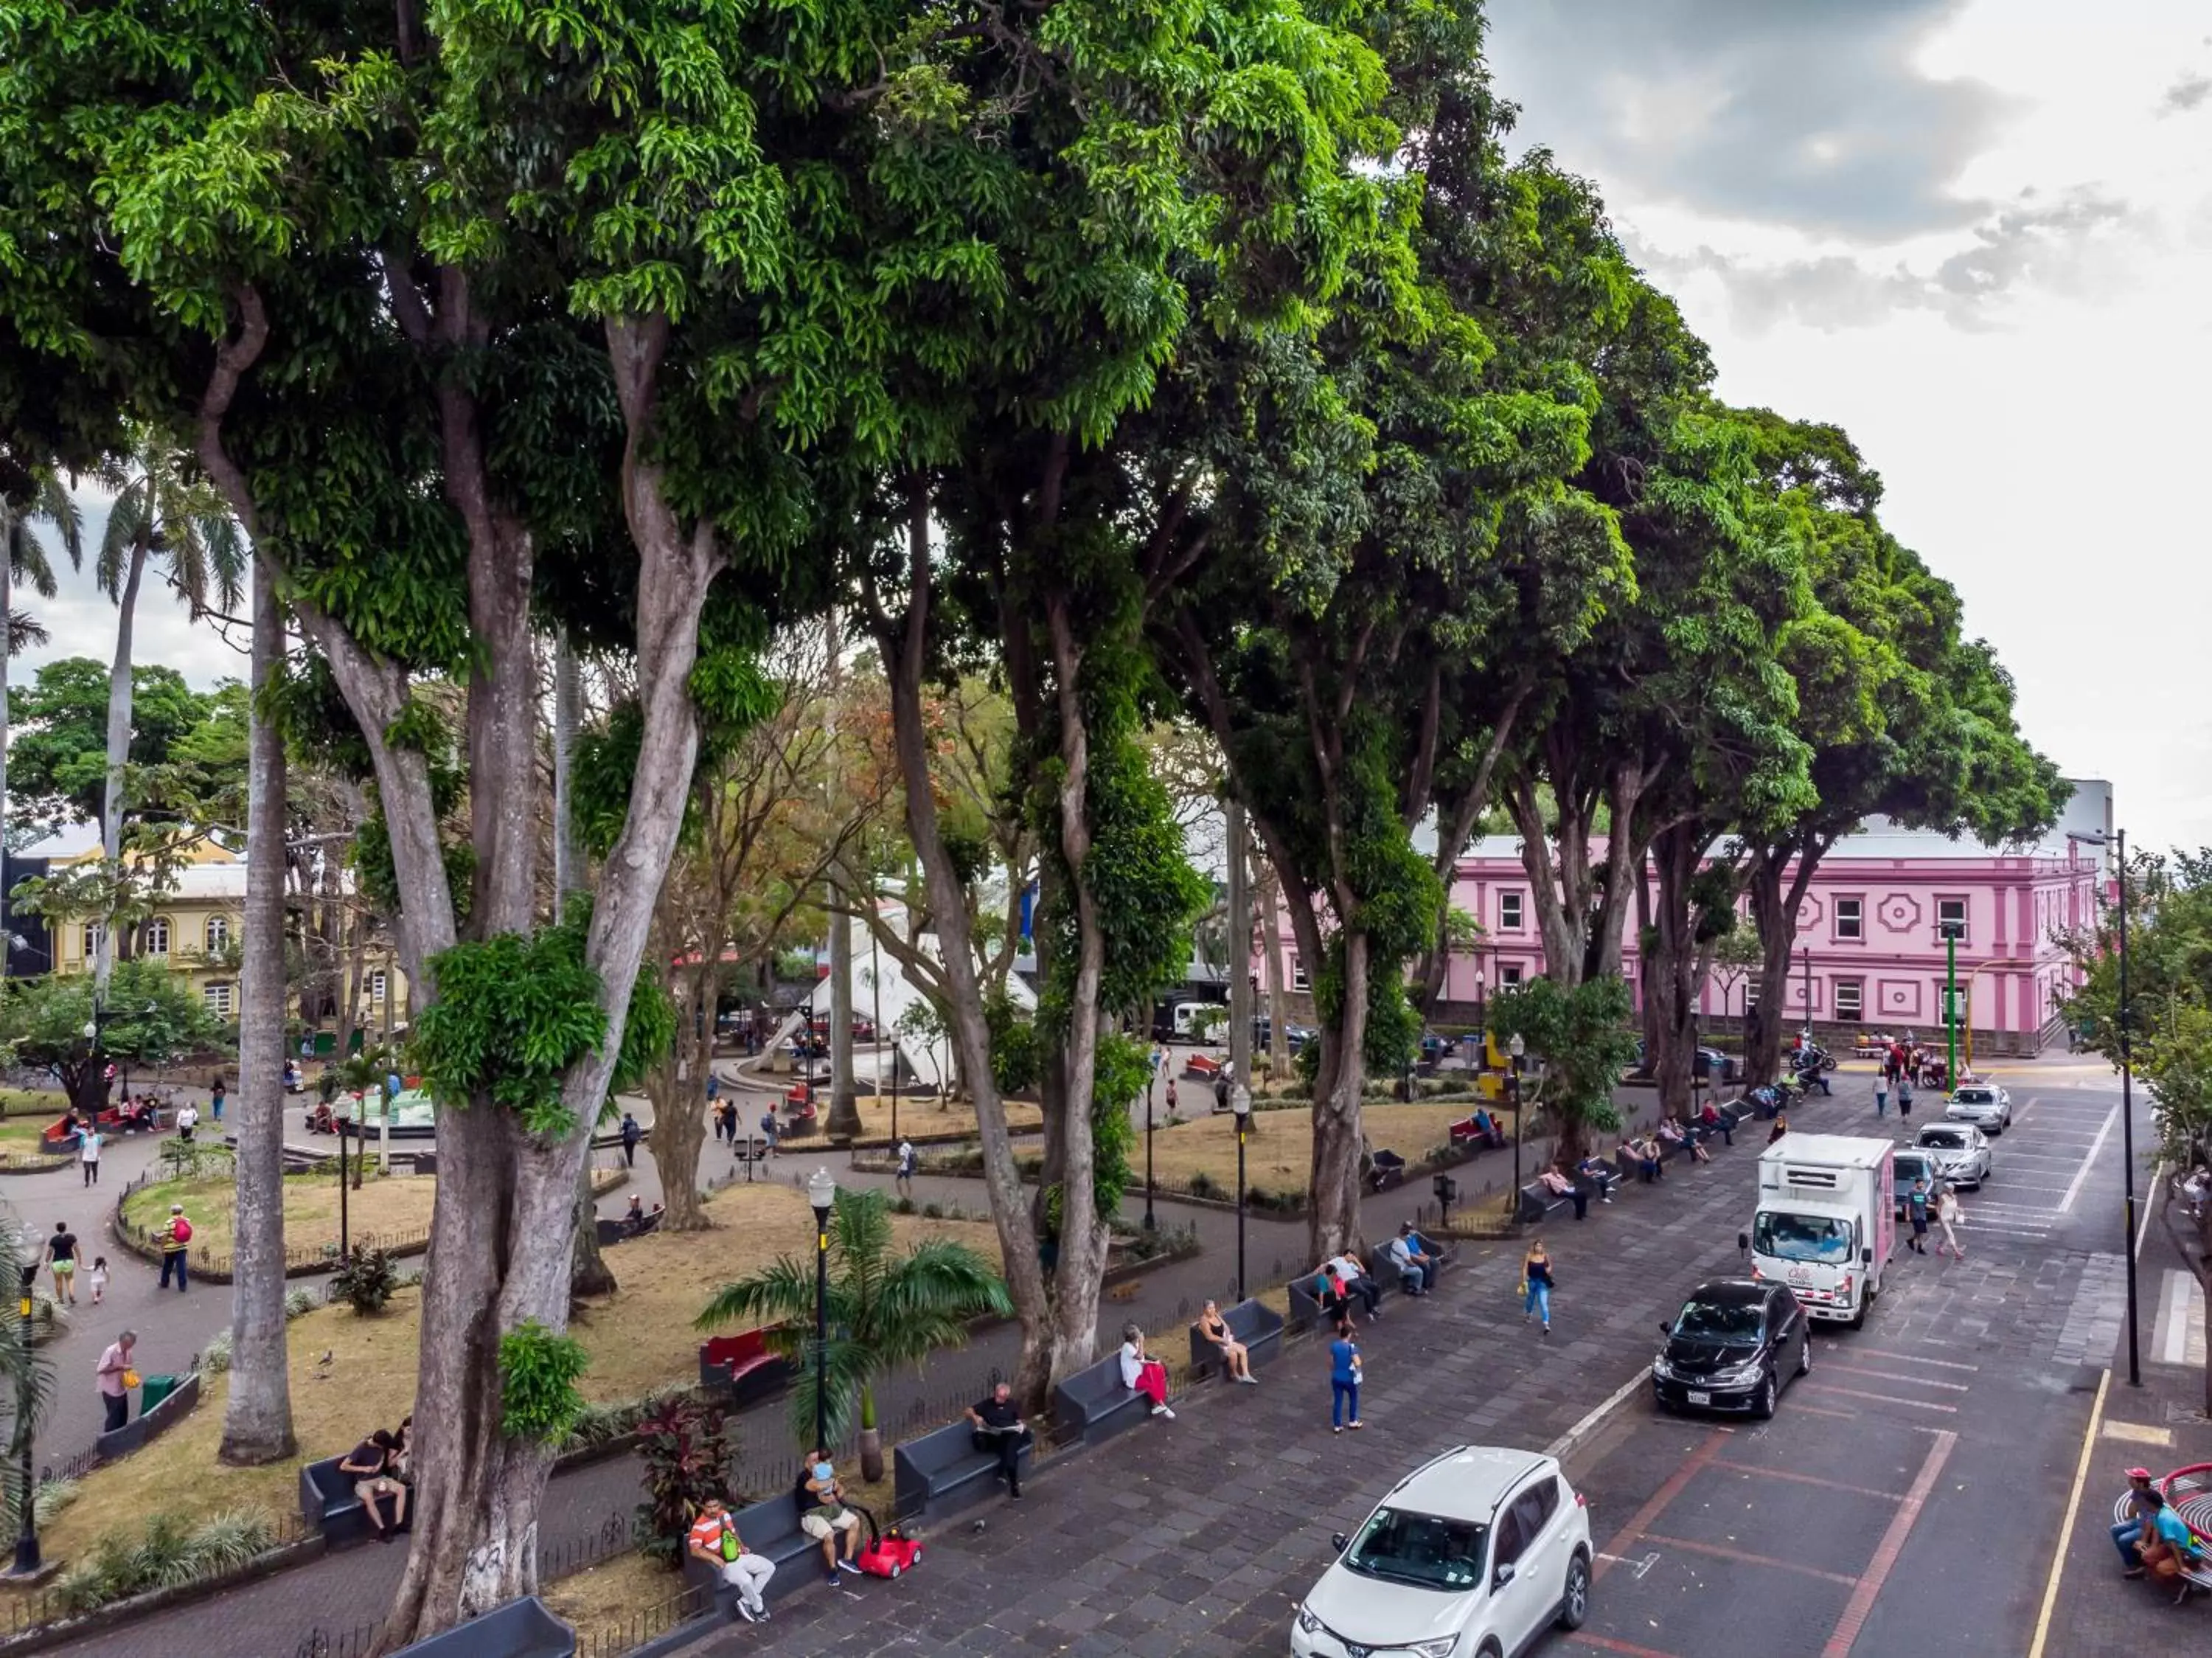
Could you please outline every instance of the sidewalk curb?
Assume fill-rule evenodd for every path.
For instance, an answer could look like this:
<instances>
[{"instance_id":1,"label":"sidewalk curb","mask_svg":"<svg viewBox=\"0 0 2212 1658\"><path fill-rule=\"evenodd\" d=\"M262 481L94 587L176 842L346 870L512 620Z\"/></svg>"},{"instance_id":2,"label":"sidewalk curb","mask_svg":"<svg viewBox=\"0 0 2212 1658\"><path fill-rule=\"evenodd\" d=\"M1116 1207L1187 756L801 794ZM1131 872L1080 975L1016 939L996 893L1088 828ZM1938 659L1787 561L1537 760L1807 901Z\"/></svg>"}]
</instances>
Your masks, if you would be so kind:
<instances>
[{"instance_id":1,"label":"sidewalk curb","mask_svg":"<svg viewBox=\"0 0 2212 1658\"><path fill-rule=\"evenodd\" d=\"M1650 1368L1641 1366L1627 1381L1546 1448L1547 1454L1562 1463L1595 1433L1606 1420L1629 1401L1650 1380Z\"/></svg>"}]
</instances>

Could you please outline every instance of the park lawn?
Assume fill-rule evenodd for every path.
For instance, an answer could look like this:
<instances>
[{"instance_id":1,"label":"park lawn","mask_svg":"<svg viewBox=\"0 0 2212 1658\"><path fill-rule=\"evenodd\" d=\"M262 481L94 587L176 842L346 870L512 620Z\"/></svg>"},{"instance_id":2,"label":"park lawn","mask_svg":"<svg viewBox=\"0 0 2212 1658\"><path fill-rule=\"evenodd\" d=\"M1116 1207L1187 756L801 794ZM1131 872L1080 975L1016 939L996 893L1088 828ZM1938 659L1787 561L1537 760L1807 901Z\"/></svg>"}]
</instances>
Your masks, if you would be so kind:
<instances>
[{"instance_id":1,"label":"park lawn","mask_svg":"<svg viewBox=\"0 0 2212 1658\"><path fill-rule=\"evenodd\" d=\"M138 1452L92 1471L80 1484L80 1495L45 1533L48 1559L78 1559L118 1521L134 1533L142 1524L149 1492L158 1494L163 1511L187 1522L227 1509L251 1506L276 1517L296 1511L299 1466L345 1452L377 1426L393 1427L411 1407L416 1379L420 1292L411 1285L399 1289L384 1315L362 1319L343 1306L320 1308L292 1321L288 1329L291 1405L300 1457L263 1468L231 1468L216 1461L228 1375L208 1377L199 1405L185 1421ZM708 1200L714 1230L701 1234L648 1235L607 1252L621 1289L580 1309L570 1326L591 1357L580 1389L592 1404L620 1404L664 1385L696 1383L698 1333L691 1324L714 1286L785 1253L803 1256L812 1248L812 1219L803 1193L790 1187L763 1184L728 1188ZM957 1237L995 1265L1000 1259L994 1230L986 1223L893 1216L895 1235L901 1248L928 1237ZM136 1358L141 1372L158 1372L185 1357L140 1346Z\"/></svg>"},{"instance_id":2,"label":"park lawn","mask_svg":"<svg viewBox=\"0 0 2212 1658\"><path fill-rule=\"evenodd\" d=\"M901 1137L955 1135L963 1140L976 1138L978 1131L973 1103L965 1098L946 1101L938 1098L902 1095L898 1102L897 1120ZM855 1143L891 1144L892 1098L887 1094L879 1096L861 1094L856 1101L863 1128ZM1036 1132L1042 1129L1042 1113L1037 1105L1011 1100L1005 1106L1008 1125L1016 1132ZM828 1105L826 1089L817 1092L817 1122L826 1121ZM760 1107L755 1106L750 1116L756 1133ZM821 1137L811 1136L793 1144L812 1143Z\"/></svg>"},{"instance_id":3,"label":"park lawn","mask_svg":"<svg viewBox=\"0 0 2212 1658\"><path fill-rule=\"evenodd\" d=\"M1201 1173L1227 1197L1235 1193L1237 1152L1234 1116L1224 1112L1154 1131L1152 1163L1160 1179L1186 1183ZM1245 1149L1247 1184L1250 1188L1269 1193L1304 1192L1310 1186L1311 1158L1310 1117L1307 1110L1290 1109L1255 1112ZM1411 1162L1449 1142L1449 1125L1468 1117L1475 1107L1463 1102L1450 1104L1366 1104L1362 1110L1363 1129L1372 1149L1393 1150ZM1141 1179L1144 1152L1141 1143L1130 1155ZM1497 1112L1508 1133L1512 1131L1512 1114Z\"/></svg>"},{"instance_id":4,"label":"park lawn","mask_svg":"<svg viewBox=\"0 0 2212 1658\"><path fill-rule=\"evenodd\" d=\"M12 1119L21 1115L28 1121L35 1134L62 1115L68 1106L68 1097L59 1090L44 1089L31 1090L12 1088L0 1088L0 1116L10 1120L0 1120L0 1131L18 1126Z\"/></svg>"},{"instance_id":5,"label":"park lawn","mask_svg":"<svg viewBox=\"0 0 2212 1658\"><path fill-rule=\"evenodd\" d=\"M235 1180L227 1177L155 1182L132 1192L124 1204L125 1218L149 1230L167 1222L172 1204L181 1203L193 1229L193 1246L227 1265L234 1249ZM420 1237L430 1226L436 1179L428 1175L378 1175L372 1166L358 1190L346 1193L349 1239ZM284 1182L285 1241L289 1253L325 1245L335 1251L339 1240L340 1198L335 1170L286 1175Z\"/></svg>"}]
</instances>

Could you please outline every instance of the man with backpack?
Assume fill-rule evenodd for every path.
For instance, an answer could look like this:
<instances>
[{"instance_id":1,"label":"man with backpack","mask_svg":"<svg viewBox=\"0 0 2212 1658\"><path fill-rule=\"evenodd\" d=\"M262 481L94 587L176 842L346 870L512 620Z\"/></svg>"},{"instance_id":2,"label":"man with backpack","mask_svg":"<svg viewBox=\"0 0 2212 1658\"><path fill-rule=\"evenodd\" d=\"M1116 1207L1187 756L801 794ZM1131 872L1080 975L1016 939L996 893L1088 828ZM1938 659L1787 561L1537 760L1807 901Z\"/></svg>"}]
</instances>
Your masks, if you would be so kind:
<instances>
[{"instance_id":1,"label":"man with backpack","mask_svg":"<svg viewBox=\"0 0 2212 1658\"><path fill-rule=\"evenodd\" d=\"M185 1216L181 1204L173 1204L170 1221L161 1234L161 1271L159 1288L167 1289L173 1267L179 1289L181 1293L188 1289L187 1262L188 1246L192 1236L192 1228Z\"/></svg>"}]
</instances>

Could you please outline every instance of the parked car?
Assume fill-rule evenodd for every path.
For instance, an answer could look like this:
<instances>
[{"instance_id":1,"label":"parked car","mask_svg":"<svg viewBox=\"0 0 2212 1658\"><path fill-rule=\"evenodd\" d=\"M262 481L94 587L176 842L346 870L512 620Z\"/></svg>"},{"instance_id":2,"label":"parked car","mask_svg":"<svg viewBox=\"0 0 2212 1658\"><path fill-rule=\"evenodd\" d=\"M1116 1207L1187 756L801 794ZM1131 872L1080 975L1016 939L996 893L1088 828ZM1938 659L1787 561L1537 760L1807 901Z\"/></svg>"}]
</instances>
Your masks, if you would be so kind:
<instances>
[{"instance_id":1,"label":"parked car","mask_svg":"<svg viewBox=\"0 0 2212 1658\"><path fill-rule=\"evenodd\" d=\"M1296 1658L1344 1658L1370 1653L1400 1658L1488 1658L1522 1652L1551 1623L1572 1631L1588 1618L1593 1550L1585 1504L1552 1457L1506 1448L1460 1447L1423 1465L1390 1490L1352 1536L1333 1538L1339 1554L1294 1613L1290 1648Z\"/></svg>"},{"instance_id":2,"label":"parked car","mask_svg":"<svg viewBox=\"0 0 2212 1658\"><path fill-rule=\"evenodd\" d=\"M1314 1028L1286 1021L1285 1034L1290 1051L1295 1055L1318 1034ZM1254 1045L1255 1052L1265 1051L1270 1045L1272 1031L1271 1021L1267 1015L1255 1015L1254 1021Z\"/></svg>"},{"instance_id":3,"label":"parked car","mask_svg":"<svg viewBox=\"0 0 2212 1658\"><path fill-rule=\"evenodd\" d=\"M1655 1401L1664 1411L1694 1409L1744 1411L1760 1418L1771 1418L1785 1381L1807 1375L1812 1368L1811 1320L1786 1286L1746 1279L1727 1279L1704 1283L1692 1291L1673 1321L1660 1326L1665 1344L1652 1362Z\"/></svg>"},{"instance_id":4,"label":"parked car","mask_svg":"<svg viewBox=\"0 0 2212 1658\"><path fill-rule=\"evenodd\" d=\"M1945 1123L1925 1125L1919 1131L1915 1143L1918 1148L1934 1153L1943 1179L1954 1185L1980 1188L1991 1172L1992 1160L1989 1142L1980 1130L1970 1125Z\"/></svg>"},{"instance_id":5,"label":"parked car","mask_svg":"<svg viewBox=\"0 0 2212 1658\"><path fill-rule=\"evenodd\" d=\"M1903 1219L1907 1210L1906 1198L1916 1180L1924 1180L1930 1193L1937 1189L1942 1179L1942 1167L1936 1151L1915 1145L1900 1146L1892 1157L1895 1216Z\"/></svg>"},{"instance_id":6,"label":"parked car","mask_svg":"<svg viewBox=\"0 0 2212 1658\"><path fill-rule=\"evenodd\" d=\"M1952 1094L1943 1113L1948 1121L1969 1123L1986 1131L2001 1132L2011 1125L2012 1103L2008 1091L1993 1082L1961 1082Z\"/></svg>"}]
</instances>

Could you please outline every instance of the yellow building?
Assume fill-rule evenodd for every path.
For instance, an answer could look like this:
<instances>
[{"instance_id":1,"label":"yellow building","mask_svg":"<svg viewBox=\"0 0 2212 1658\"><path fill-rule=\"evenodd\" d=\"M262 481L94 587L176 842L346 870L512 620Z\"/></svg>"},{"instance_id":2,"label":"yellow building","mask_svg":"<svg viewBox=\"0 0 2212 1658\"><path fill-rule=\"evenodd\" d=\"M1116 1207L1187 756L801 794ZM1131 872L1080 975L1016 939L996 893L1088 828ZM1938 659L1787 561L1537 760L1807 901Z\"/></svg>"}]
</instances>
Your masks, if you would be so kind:
<instances>
[{"instance_id":1,"label":"yellow building","mask_svg":"<svg viewBox=\"0 0 2212 1658\"><path fill-rule=\"evenodd\" d=\"M232 1020L239 1016L238 947L242 936L246 876L244 857L210 841L186 852L148 918L140 924L133 956L166 961L172 971L184 974L219 1019ZM373 939L365 954L356 1023L371 1030L406 1023L406 984L387 940ZM61 975L89 972L93 967L101 923L70 921L53 923L53 970ZM57 874L65 866L98 861L97 848L74 857L54 860Z\"/></svg>"}]
</instances>

